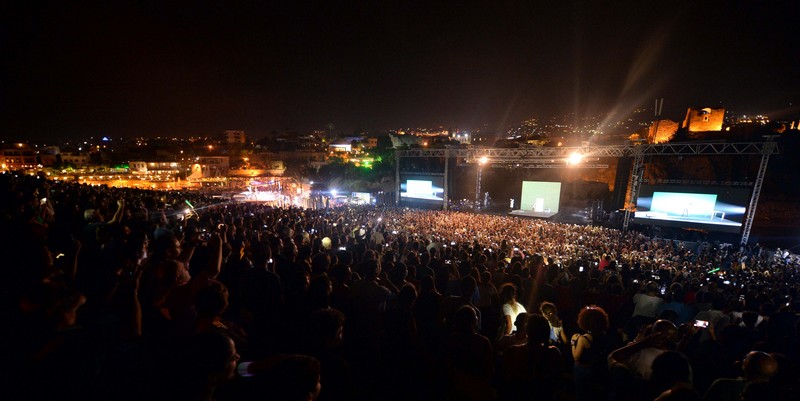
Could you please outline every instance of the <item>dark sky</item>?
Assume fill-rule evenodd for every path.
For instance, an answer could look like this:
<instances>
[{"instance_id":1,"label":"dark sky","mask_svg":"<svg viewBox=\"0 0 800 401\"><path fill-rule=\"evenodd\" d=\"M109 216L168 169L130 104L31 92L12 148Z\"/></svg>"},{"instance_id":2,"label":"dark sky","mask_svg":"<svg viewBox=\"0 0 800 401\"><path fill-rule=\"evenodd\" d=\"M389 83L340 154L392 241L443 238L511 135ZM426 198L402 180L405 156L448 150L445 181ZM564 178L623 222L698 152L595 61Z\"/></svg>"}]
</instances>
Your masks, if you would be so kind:
<instances>
[{"instance_id":1,"label":"dark sky","mask_svg":"<svg viewBox=\"0 0 800 401\"><path fill-rule=\"evenodd\" d=\"M286 0L277 2L212 2L22 1L3 6L0 35L2 134L3 139L46 139L92 135L135 136L220 134L224 129L243 129L257 139L271 131L320 129L331 123L341 131L437 126L498 129L528 118L568 112L585 115L650 106L655 97L665 97L664 117L680 119L688 106L724 106L738 113L797 114L800 101L800 2L782 1L503 1L365 1L355 2Z\"/></svg>"}]
</instances>

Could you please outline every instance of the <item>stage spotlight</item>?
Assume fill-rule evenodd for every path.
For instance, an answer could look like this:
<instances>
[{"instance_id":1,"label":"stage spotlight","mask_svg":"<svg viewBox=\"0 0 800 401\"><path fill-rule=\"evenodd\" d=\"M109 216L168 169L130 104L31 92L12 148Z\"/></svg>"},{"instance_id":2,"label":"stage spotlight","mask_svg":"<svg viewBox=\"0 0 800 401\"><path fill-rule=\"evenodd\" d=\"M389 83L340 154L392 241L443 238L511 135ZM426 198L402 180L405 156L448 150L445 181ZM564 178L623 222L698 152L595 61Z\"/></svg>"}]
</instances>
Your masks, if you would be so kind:
<instances>
[{"instance_id":1,"label":"stage spotlight","mask_svg":"<svg viewBox=\"0 0 800 401\"><path fill-rule=\"evenodd\" d=\"M488 162L488 157L484 156L479 159L480 164L484 165L485 164Z\"/></svg>"},{"instance_id":2,"label":"stage spotlight","mask_svg":"<svg viewBox=\"0 0 800 401\"><path fill-rule=\"evenodd\" d=\"M332 197L336 197L337 195L337 190L333 189L331 189L331 192L330 190Z\"/></svg>"},{"instance_id":3,"label":"stage spotlight","mask_svg":"<svg viewBox=\"0 0 800 401\"><path fill-rule=\"evenodd\" d=\"M583 160L583 155L577 152L575 152L568 157L567 162L567 163L571 165L575 165L581 163Z\"/></svg>"}]
</instances>

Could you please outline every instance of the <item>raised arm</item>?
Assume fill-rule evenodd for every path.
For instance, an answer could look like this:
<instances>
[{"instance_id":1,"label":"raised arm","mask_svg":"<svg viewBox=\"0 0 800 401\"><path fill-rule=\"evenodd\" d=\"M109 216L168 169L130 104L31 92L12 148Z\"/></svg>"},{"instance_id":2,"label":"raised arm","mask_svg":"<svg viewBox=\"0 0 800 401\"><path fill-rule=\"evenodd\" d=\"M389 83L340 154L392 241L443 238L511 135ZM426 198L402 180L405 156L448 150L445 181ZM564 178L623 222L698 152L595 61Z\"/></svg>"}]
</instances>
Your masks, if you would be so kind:
<instances>
[{"instance_id":1,"label":"raised arm","mask_svg":"<svg viewBox=\"0 0 800 401\"><path fill-rule=\"evenodd\" d=\"M118 208L109 223L120 223L124 215L125 205L125 200L124 198L117 201Z\"/></svg>"}]
</instances>

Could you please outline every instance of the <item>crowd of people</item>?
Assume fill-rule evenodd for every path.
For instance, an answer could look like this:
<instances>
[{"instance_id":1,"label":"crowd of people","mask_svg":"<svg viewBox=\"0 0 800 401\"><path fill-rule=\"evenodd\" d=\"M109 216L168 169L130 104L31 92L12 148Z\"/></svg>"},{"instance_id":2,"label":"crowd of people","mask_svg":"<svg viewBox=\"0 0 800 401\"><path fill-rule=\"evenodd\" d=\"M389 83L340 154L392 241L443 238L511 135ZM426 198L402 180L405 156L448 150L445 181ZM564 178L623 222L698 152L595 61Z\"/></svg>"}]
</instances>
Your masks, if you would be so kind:
<instances>
[{"instance_id":1,"label":"crowd of people","mask_svg":"<svg viewBox=\"0 0 800 401\"><path fill-rule=\"evenodd\" d=\"M133 400L666 400L733 400L794 399L798 385L800 356L800 258L791 252L752 246L683 242L648 237L638 232L483 214L401 208L351 207L318 209L277 208L255 203L232 203L189 192L166 192L53 182L37 176L0 175L3 256L2 303L6 394L22 394L18 399Z\"/></svg>"}]
</instances>

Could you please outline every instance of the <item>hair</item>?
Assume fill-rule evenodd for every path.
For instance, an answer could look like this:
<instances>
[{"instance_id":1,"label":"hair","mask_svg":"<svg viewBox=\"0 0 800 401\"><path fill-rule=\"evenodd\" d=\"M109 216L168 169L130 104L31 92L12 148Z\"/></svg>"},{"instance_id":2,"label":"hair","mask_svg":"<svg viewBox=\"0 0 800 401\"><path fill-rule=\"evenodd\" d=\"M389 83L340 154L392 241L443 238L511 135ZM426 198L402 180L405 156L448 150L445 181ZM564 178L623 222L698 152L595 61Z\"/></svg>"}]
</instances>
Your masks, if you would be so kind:
<instances>
[{"instance_id":1,"label":"hair","mask_svg":"<svg viewBox=\"0 0 800 401\"><path fill-rule=\"evenodd\" d=\"M323 308L315 311L311 314L309 324L309 334L321 340L335 338L339 329L345 325L345 315L337 309L331 308Z\"/></svg>"},{"instance_id":2,"label":"hair","mask_svg":"<svg viewBox=\"0 0 800 401\"><path fill-rule=\"evenodd\" d=\"M227 335L217 331L208 331L195 334L188 340L179 359L179 364L178 368L187 383L196 383L208 380L213 375L224 373L227 363L231 361L232 355L231 356L232 340Z\"/></svg>"},{"instance_id":3,"label":"hair","mask_svg":"<svg viewBox=\"0 0 800 401\"><path fill-rule=\"evenodd\" d=\"M331 287L332 283L329 277L324 274L311 277L307 291L307 301L313 301L315 307L323 307L328 306Z\"/></svg>"},{"instance_id":4,"label":"hair","mask_svg":"<svg viewBox=\"0 0 800 401\"><path fill-rule=\"evenodd\" d=\"M154 253L154 257L163 259L167 256L167 252L174 247L174 241L176 241L176 237L171 234L165 234L156 238L152 244Z\"/></svg>"},{"instance_id":5,"label":"hair","mask_svg":"<svg viewBox=\"0 0 800 401\"><path fill-rule=\"evenodd\" d=\"M420 292L425 293L433 291L436 291L436 285L435 287L434 277L430 276L425 276L421 278L420 283Z\"/></svg>"},{"instance_id":6,"label":"hair","mask_svg":"<svg viewBox=\"0 0 800 401\"><path fill-rule=\"evenodd\" d=\"M367 278L374 278L378 276L380 269L380 265L377 259L370 259L362 262L362 270Z\"/></svg>"},{"instance_id":7,"label":"hair","mask_svg":"<svg viewBox=\"0 0 800 401\"><path fill-rule=\"evenodd\" d=\"M286 401L294 401L307 400L309 395L316 392L316 387L320 379L320 362L315 358L303 355L290 355L276 364L264 378L266 382L264 389L271 399Z\"/></svg>"},{"instance_id":8,"label":"hair","mask_svg":"<svg viewBox=\"0 0 800 401\"><path fill-rule=\"evenodd\" d=\"M195 307L198 317L213 317L221 315L224 312L228 305L228 290L223 284L216 281L210 281L208 286L200 289L197 293L195 299Z\"/></svg>"},{"instance_id":9,"label":"hair","mask_svg":"<svg viewBox=\"0 0 800 401\"><path fill-rule=\"evenodd\" d=\"M546 309L550 309L554 311L555 313L557 310L557 308L555 304L551 302L546 301L542 301L539 307L539 309L543 314Z\"/></svg>"},{"instance_id":10,"label":"hair","mask_svg":"<svg viewBox=\"0 0 800 401\"><path fill-rule=\"evenodd\" d=\"M526 330L529 344L547 344L550 337L550 326L546 318L539 314L530 314L527 321Z\"/></svg>"},{"instance_id":11,"label":"hair","mask_svg":"<svg viewBox=\"0 0 800 401\"><path fill-rule=\"evenodd\" d=\"M267 264L268 260L272 258L272 251L269 242L265 240L260 241L251 243L251 249L253 258L253 262L255 266L259 267L263 267Z\"/></svg>"},{"instance_id":12,"label":"hair","mask_svg":"<svg viewBox=\"0 0 800 401\"><path fill-rule=\"evenodd\" d=\"M684 355L679 352L673 351L668 351L661 354L654 359L652 363L652 369L651 382L658 392L664 391L671 387L675 384L680 382L685 383L692 383L692 370L689 361Z\"/></svg>"},{"instance_id":13,"label":"hair","mask_svg":"<svg viewBox=\"0 0 800 401\"><path fill-rule=\"evenodd\" d=\"M327 273L330 267L331 259L329 255L324 253L319 253L312 258L312 268L311 270L313 274Z\"/></svg>"},{"instance_id":14,"label":"hair","mask_svg":"<svg viewBox=\"0 0 800 401\"><path fill-rule=\"evenodd\" d=\"M601 307L594 305L589 305L581 310L578 316L578 325L580 329L597 334L601 333L605 333L609 326L609 318L606 312Z\"/></svg>"},{"instance_id":15,"label":"hair","mask_svg":"<svg viewBox=\"0 0 800 401\"><path fill-rule=\"evenodd\" d=\"M460 288L461 296L465 298L471 298L477 288L477 283L474 277L468 275L464 277L460 280Z\"/></svg>"},{"instance_id":16,"label":"hair","mask_svg":"<svg viewBox=\"0 0 800 401\"><path fill-rule=\"evenodd\" d=\"M751 328L751 329L755 327L757 323L759 315L756 312L752 311L745 311L742 315L742 320L746 327Z\"/></svg>"},{"instance_id":17,"label":"hair","mask_svg":"<svg viewBox=\"0 0 800 401\"><path fill-rule=\"evenodd\" d=\"M463 305L456 311L453 317L453 331L460 332L468 332L472 330L477 326L478 320L477 314L475 310L472 306L468 305Z\"/></svg>"},{"instance_id":18,"label":"hair","mask_svg":"<svg viewBox=\"0 0 800 401\"><path fill-rule=\"evenodd\" d=\"M514 326L518 327L520 329L517 331L522 331L523 328L527 328L528 320L530 316L530 314L526 312L520 312L516 317L514 323L513 321ZM527 331L526 334L527 336Z\"/></svg>"},{"instance_id":19,"label":"hair","mask_svg":"<svg viewBox=\"0 0 800 401\"><path fill-rule=\"evenodd\" d=\"M397 299L398 307L411 308L416 300L417 298L417 292L415 287L411 284L405 284L400 290Z\"/></svg>"},{"instance_id":20,"label":"hair","mask_svg":"<svg viewBox=\"0 0 800 401\"><path fill-rule=\"evenodd\" d=\"M751 351L746 357L743 366L744 373L746 378L751 381L766 381L768 380L777 373L778 365L777 361L767 353L759 351Z\"/></svg>"},{"instance_id":21,"label":"hair","mask_svg":"<svg viewBox=\"0 0 800 401\"><path fill-rule=\"evenodd\" d=\"M515 299L516 293L516 287L511 283L506 283L501 286L500 290L500 294L501 300L504 304L510 302Z\"/></svg>"},{"instance_id":22,"label":"hair","mask_svg":"<svg viewBox=\"0 0 800 401\"><path fill-rule=\"evenodd\" d=\"M480 283L483 284L487 284L491 283L491 278L492 278L491 274L492 273L487 270L486 270L480 273Z\"/></svg>"}]
</instances>

